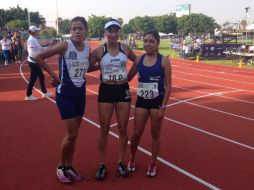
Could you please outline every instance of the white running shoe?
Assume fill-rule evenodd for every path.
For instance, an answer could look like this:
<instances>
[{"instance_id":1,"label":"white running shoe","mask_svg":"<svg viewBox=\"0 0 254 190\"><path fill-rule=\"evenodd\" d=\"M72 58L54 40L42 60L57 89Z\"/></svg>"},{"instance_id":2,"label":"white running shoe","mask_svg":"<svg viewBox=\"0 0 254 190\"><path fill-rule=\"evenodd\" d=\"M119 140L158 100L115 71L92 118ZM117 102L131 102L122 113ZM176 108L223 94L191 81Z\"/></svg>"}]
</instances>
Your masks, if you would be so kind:
<instances>
[{"instance_id":1,"label":"white running shoe","mask_svg":"<svg viewBox=\"0 0 254 190\"><path fill-rule=\"evenodd\" d=\"M156 172L157 174L156 169L156 165L154 163L150 163L148 167L147 176L153 177L156 176Z\"/></svg>"},{"instance_id":2,"label":"white running shoe","mask_svg":"<svg viewBox=\"0 0 254 190\"><path fill-rule=\"evenodd\" d=\"M54 95L52 93L48 92L46 92L46 93L42 95L42 97L47 98L52 97Z\"/></svg>"},{"instance_id":3,"label":"white running shoe","mask_svg":"<svg viewBox=\"0 0 254 190\"><path fill-rule=\"evenodd\" d=\"M37 98L35 96L31 95L28 97L27 95L25 98L26 101L30 101L37 100Z\"/></svg>"}]
</instances>

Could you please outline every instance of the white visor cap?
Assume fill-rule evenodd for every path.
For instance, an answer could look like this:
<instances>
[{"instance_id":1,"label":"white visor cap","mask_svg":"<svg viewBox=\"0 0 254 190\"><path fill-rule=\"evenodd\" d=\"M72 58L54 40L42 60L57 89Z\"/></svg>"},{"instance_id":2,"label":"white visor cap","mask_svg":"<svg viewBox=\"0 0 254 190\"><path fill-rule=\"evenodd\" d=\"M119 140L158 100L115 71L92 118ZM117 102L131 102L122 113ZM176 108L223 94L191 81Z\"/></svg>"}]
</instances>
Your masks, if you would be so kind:
<instances>
[{"instance_id":1,"label":"white visor cap","mask_svg":"<svg viewBox=\"0 0 254 190\"><path fill-rule=\"evenodd\" d=\"M118 23L120 22L114 21L110 21L106 23L104 29L106 29L112 26L118 26L116 27L121 28L120 24Z\"/></svg>"},{"instance_id":2,"label":"white visor cap","mask_svg":"<svg viewBox=\"0 0 254 190\"><path fill-rule=\"evenodd\" d=\"M33 33L37 31L40 31L41 29L35 26L31 26L29 27L29 31L31 31Z\"/></svg>"}]
</instances>

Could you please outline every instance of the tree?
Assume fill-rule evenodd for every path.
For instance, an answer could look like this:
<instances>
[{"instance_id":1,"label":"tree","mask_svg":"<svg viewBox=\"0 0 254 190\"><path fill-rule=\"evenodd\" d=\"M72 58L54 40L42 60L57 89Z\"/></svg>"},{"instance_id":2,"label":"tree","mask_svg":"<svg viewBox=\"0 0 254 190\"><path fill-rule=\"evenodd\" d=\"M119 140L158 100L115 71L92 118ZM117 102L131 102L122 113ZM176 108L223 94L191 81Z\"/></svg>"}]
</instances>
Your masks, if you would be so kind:
<instances>
[{"instance_id":1,"label":"tree","mask_svg":"<svg viewBox=\"0 0 254 190\"><path fill-rule=\"evenodd\" d=\"M121 26L122 26L123 22L123 19L119 17L118 19L117 17L117 19Z\"/></svg>"},{"instance_id":2,"label":"tree","mask_svg":"<svg viewBox=\"0 0 254 190\"><path fill-rule=\"evenodd\" d=\"M68 34L70 33L71 21L72 20L66 19L63 20L62 18L58 18L59 29L59 33L62 34Z\"/></svg>"},{"instance_id":3,"label":"tree","mask_svg":"<svg viewBox=\"0 0 254 190\"><path fill-rule=\"evenodd\" d=\"M122 28L122 34L124 35L128 34L133 33L135 32L131 26L130 24L124 24Z\"/></svg>"},{"instance_id":4,"label":"tree","mask_svg":"<svg viewBox=\"0 0 254 190\"><path fill-rule=\"evenodd\" d=\"M112 19L104 16L100 16L92 15L93 16L89 16L88 22L89 28L89 33L88 37L93 38L102 38L104 35L104 26L108 20Z\"/></svg>"},{"instance_id":5,"label":"tree","mask_svg":"<svg viewBox=\"0 0 254 190\"><path fill-rule=\"evenodd\" d=\"M153 18L155 26L159 32L166 33L166 34L171 33L177 33L177 19L175 15L173 14L169 15L157 16Z\"/></svg>"},{"instance_id":6,"label":"tree","mask_svg":"<svg viewBox=\"0 0 254 190\"><path fill-rule=\"evenodd\" d=\"M129 21L129 24L133 31L138 32L143 34L147 31L152 29L156 29L153 18L148 16L143 17L139 17L139 16L134 18Z\"/></svg>"},{"instance_id":7,"label":"tree","mask_svg":"<svg viewBox=\"0 0 254 190\"><path fill-rule=\"evenodd\" d=\"M5 27L6 26L9 28L13 30L17 30L22 28L25 29L23 28L28 28L28 23L24 20L13 20L11 21L7 23L6 23Z\"/></svg>"},{"instance_id":8,"label":"tree","mask_svg":"<svg viewBox=\"0 0 254 190\"><path fill-rule=\"evenodd\" d=\"M55 37L57 33L55 28L50 27L50 28L45 29L40 32L40 37L43 38L47 39Z\"/></svg>"},{"instance_id":9,"label":"tree","mask_svg":"<svg viewBox=\"0 0 254 190\"><path fill-rule=\"evenodd\" d=\"M218 25L213 18L200 13L201 14L192 14L178 18L178 27L181 32L186 35L186 34L191 33L212 33L217 26Z\"/></svg>"},{"instance_id":10,"label":"tree","mask_svg":"<svg viewBox=\"0 0 254 190\"><path fill-rule=\"evenodd\" d=\"M10 8L6 10L0 9L0 27L4 27L8 22L16 20L20 20L24 21L28 23L28 11L25 7L25 9L23 9L17 5L17 7L10 7ZM32 23L38 26L45 26L45 18L40 15L39 12L29 12L30 14L30 19L31 23ZM25 29L27 29L26 27Z\"/></svg>"}]
</instances>

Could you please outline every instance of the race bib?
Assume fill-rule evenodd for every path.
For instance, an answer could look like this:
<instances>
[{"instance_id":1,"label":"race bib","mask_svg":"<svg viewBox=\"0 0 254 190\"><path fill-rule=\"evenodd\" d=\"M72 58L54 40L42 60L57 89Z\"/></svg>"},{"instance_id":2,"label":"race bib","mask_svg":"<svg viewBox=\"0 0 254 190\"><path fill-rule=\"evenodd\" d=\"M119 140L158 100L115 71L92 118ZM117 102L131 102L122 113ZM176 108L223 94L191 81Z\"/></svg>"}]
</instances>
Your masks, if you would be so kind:
<instances>
[{"instance_id":1,"label":"race bib","mask_svg":"<svg viewBox=\"0 0 254 190\"><path fill-rule=\"evenodd\" d=\"M158 83L141 83L139 82L138 84L137 95L145 99L153 99L159 96L158 85Z\"/></svg>"},{"instance_id":2,"label":"race bib","mask_svg":"<svg viewBox=\"0 0 254 190\"><path fill-rule=\"evenodd\" d=\"M84 61L85 62L83 62L76 60L72 60L71 63L70 73L69 74L70 78L75 79L84 79L84 75L85 75L89 66L89 63Z\"/></svg>"},{"instance_id":3,"label":"race bib","mask_svg":"<svg viewBox=\"0 0 254 190\"><path fill-rule=\"evenodd\" d=\"M102 68L102 80L105 81L117 81L126 80L127 78L126 69L121 67L121 68L114 67L112 68Z\"/></svg>"}]
</instances>

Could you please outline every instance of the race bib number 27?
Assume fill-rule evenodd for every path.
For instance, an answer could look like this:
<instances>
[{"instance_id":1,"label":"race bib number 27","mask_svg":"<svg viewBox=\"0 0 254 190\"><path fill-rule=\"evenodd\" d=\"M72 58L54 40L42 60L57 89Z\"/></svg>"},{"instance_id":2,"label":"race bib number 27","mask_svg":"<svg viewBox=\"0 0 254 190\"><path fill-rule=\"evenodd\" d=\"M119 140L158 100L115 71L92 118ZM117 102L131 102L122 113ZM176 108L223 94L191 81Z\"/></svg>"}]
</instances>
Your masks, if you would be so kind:
<instances>
[{"instance_id":1,"label":"race bib number 27","mask_svg":"<svg viewBox=\"0 0 254 190\"><path fill-rule=\"evenodd\" d=\"M71 65L70 74L70 78L81 79L83 79L85 74L86 74L89 64L88 66L88 62L82 62L74 60L72 60Z\"/></svg>"}]
</instances>

